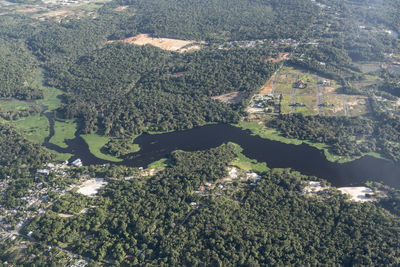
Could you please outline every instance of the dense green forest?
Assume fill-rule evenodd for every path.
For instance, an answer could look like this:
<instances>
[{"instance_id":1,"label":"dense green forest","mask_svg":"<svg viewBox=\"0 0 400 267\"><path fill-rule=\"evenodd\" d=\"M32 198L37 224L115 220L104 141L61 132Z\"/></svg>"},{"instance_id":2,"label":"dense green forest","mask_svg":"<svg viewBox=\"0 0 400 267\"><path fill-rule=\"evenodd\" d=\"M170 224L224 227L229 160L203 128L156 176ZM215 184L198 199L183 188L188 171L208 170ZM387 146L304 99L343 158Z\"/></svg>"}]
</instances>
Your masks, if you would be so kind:
<instances>
[{"instance_id":1,"label":"dense green forest","mask_svg":"<svg viewBox=\"0 0 400 267\"><path fill-rule=\"evenodd\" d=\"M24 138L21 133L8 124L0 123L0 134L1 138L0 147L0 179L5 179L8 175L19 174L25 170L32 168L36 171L35 167L50 159L52 155L39 145L31 142Z\"/></svg>"},{"instance_id":2,"label":"dense green forest","mask_svg":"<svg viewBox=\"0 0 400 267\"><path fill-rule=\"evenodd\" d=\"M54 246L63 244L76 253L107 264L200 265L309 265L329 264L350 265L399 264L399 219L371 203L360 204L349 202L335 190L313 197L308 197L301 194L304 185L301 180L306 178L285 170L266 172L256 186L238 183L233 183L223 190L213 189L208 197L193 193L201 184L218 180L226 175L225 167L234 157L233 146L225 145L215 149L195 152L177 152L172 155L172 166L150 179L134 179L130 181L116 181L103 190L96 200L72 196L61 198L45 216L35 218L25 231L33 231L33 238ZM55 212L69 212L77 215L72 218L60 218ZM85 214L75 213L86 205L96 205Z\"/></svg>"},{"instance_id":3,"label":"dense green forest","mask_svg":"<svg viewBox=\"0 0 400 267\"><path fill-rule=\"evenodd\" d=\"M60 118L77 118L82 124L82 133L97 133L114 136L101 149L116 157L131 150L133 135L148 131L169 131L186 129L214 122L236 123L242 118L251 98L280 66L268 61L284 51L291 53L286 63L334 80L341 86L340 93L365 95L369 97L373 113L370 118L332 117L293 115L270 116L268 125L285 137L326 143L334 154L350 157L376 152L393 161L400 161L400 123L398 118L381 112L375 95L394 100L400 95L398 74L387 71L373 73L379 81L357 89L353 85L366 77L357 63L387 61L389 55L398 55L400 48L399 38L388 30L400 31L400 4L398 0L213 0L205 1L183 0L120 0L80 6L51 4L26 0L12 0L13 3L38 4L42 9L34 13L11 11L0 2L0 98L16 98L22 100L37 100L47 96L40 88L38 70L43 69L45 84L62 90L62 106L53 113ZM261 174L262 179L256 183L237 180L218 186L227 174L227 167L237 157L234 146L226 145L205 151L189 152L175 151L168 159L169 166L152 177L144 177L139 169L116 166L67 167L58 174L39 175L36 170L55 156L40 146L29 141L9 123L41 112L38 103L24 109L0 109L0 178L2 189L0 196L1 217L6 209L16 212L3 217L5 221L14 221L13 227L31 211L38 209L35 217L27 220L16 240L0 242L0 264L35 266L61 265L61 258L70 251L101 265L148 265L275 266L342 265L347 266L400 265L399 238L400 191L373 183L370 188L384 191L387 196L374 203L354 203L333 189L310 196L303 194L304 180L317 180L286 170L270 170ZM150 36L203 41L202 50L186 53L169 52L150 46L138 46L106 41L124 39L144 32ZM87 177L104 177L110 183L95 197L90 198L73 191L64 191L68 186L83 181ZM211 97L237 91L242 92L243 99L234 105L216 101ZM39 206L27 206L27 195L32 189L44 192L34 196L41 200ZM63 8L76 14L56 17L37 17ZM195 193L206 182L213 183L212 189ZM58 213L70 214L68 218L60 217ZM79 14L79 8L91 10Z\"/></svg>"},{"instance_id":4,"label":"dense green forest","mask_svg":"<svg viewBox=\"0 0 400 267\"><path fill-rule=\"evenodd\" d=\"M4 39L0 37L0 98L7 98L14 97L18 99L38 99L43 97L43 93L37 88L31 86L32 81L34 80L37 67L37 62L25 45L23 41L12 39Z\"/></svg>"},{"instance_id":5,"label":"dense green forest","mask_svg":"<svg viewBox=\"0 0 400 267\"><path fill-rule=\"evenodd\" d=\"M149 33L155 36L202 40L242 40L246 39L283 38L292 38L299 39L313 20L317 7L304 0L291 1L287 0L272 0L268 1L248 0L235 0L229 1L211 0L206 3L192 0L179 1L175 0L153 0L149 1L139 0L118 0L117 3L121 5L130 5L135 8L135 15L129 19L125 28L129 29L133 28L141 32Z\"/></svg>"},{"instance_id":6,"label":"dense green forest","mask_svg":"<svg viewBox=\"0 0 400 267\"><path fill-rule=\"evenodd\" d=\"M293 115L282 115L268 122L268 125L277 129L282 135L286 137L304 140L310 140L330 144L332 152L338 155L345 156L360 156L364 153L373 152L377 152L392 160L396 161L400 161L400 123L398 119L392 118L384 114L379 120L372 120L364 118L333 117L311 116L304 116L300 114Z\"/></svg>"},{"instance_id":7,"label":"dense green forest","mask_svg":"<svg viewBox=\"0 0 400 267\"><path fill-rule=\"evenodd\" d=\"M104 129L105 134L119 135L125 133L140 133L144 130L166 131L190 128L212 122L238 122L241 105L233 106L213 100L209 97L235 91L241 91L245 93L244 104L271 75L276 67L264 61L274 51L268 48L223 50L211 51L206 49L198 52L183 54L167 52L150 46L140 47L122 44L111 44L86 56L81 57L74 63L50 70L48 84L62 89L66 91L63 111L67 118L81 117L84 121L84 131L89 132Z\"/></svg>"},{"instance_id":8,"label":"dense green forest","mask_svg":"<svg viewBox=\"0 0 400 267\"><path fill-rule=\"evenodd\" d=\"M4 123L0 123L0 181L3 182L8 179L9 183L7 189L3 190L0 196L0 204L4 207L15 207L24 202L20 199L24 194L34 183L34 179L37 169L45 162L52 159L53 155L39 145L31 142L24 138L21 133L9 125Z\"/></svg>"}]
</instances>

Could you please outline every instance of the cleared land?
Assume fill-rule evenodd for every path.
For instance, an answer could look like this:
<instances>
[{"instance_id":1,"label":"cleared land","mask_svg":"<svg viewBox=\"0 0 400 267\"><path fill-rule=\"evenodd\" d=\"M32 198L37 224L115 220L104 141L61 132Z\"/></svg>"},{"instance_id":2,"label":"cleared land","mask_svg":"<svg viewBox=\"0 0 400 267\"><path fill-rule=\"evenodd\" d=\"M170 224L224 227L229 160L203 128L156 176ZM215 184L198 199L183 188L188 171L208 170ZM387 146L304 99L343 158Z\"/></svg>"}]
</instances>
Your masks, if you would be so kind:
<instances>
[{"instance_id":1,"label":"cleared land","mask_svg":"<svg viewBox=\"0 0 400 267\"><path fill-rule=\"evenodd\" d=\"M235 104L240 103L245 96L245 93L240 91L236 91L236 92L229 93L217 96L210 97L212 98L212 99L221 101L222 102L231 104Z\"/></svg>"},{"instance_id":2,"label":"cleared land","mask_svg":"<svg viewBox=\"0 0 400 267\"><path fill-rule=\"evenodd\" d=\"M182 40L166 38L155 38L151 37L147 34L139 34L139 35L121 40L115 41L108 41L107 43L119 42L137 45L151 45L159 48L165 50L179 52L184 52L193 51L201 49L201 46L197 44L198 42L191 40Z\"/></svg>"},{"instance_id":3,"label":"cleared land","mask_svg":"<svg viewBox=\"0 0 400 267\"><path fill-rule=\"evenodd\" d=\"M373 192L370 188L366 187L342 187L337 189L344 193L342 194L346 194L350 195L351 198L350 199L354 201L361 202L374 201L377 199L373 198L367 196L373 194Z\"/></svg>"},{"instance_id":4,"label":"cleared land","mask_svg":"<svg viewBox=\"0 0 400 267\"><path fill-rule=\"evenodd\" d=\"M260 94L271 94L273 89L274 83L274 82L276 75L275 75L273 76L272 76L270 80L265 84L260 92Z\"/></svg>"},{"instance_id":5,"label":"cleared land","mask_svg":"<svg viewBox=\"0 0 400 267\"><path fill-rule=\"evenodd\" d=\"M366 115L368 112L368 103L366 98L361 96L348 96L347 99L347 104L349 107L349 111L351 116L357 116Z\"/></svg>"},{"instance_id":6,"label":"cleared land","mask_svg":"<svg viewBox=\"0 0 400 267\"><path fill-rule=\"evenodd\" d=\"M266 61L273 63L278 63L288 58L290 54L291 53L280 53L278 57L276 58L270 58Z\"/></svg>"},{"instance_id":7,"label":"cleared land","mask_svg":"<svg viewBox=\"0 0 400 267\"><path fill-rule=\"evenodd\" d=\"M81 185L77 191L79 193L87 196L91 196L91 197L96 195L99 189L107 184L109 184L102 178L94 178L96 179L89 180L85 182Z\"/></svg>"}]
</instances>

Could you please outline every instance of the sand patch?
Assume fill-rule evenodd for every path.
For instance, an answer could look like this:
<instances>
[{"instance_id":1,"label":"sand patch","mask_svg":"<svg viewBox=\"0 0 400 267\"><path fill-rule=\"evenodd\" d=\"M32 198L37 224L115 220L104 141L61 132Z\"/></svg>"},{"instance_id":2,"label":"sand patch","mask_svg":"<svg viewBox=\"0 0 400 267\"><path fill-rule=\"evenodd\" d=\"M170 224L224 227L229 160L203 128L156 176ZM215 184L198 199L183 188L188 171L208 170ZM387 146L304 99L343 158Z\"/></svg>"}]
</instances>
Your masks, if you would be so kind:
<instances>
[{"instance_id":1,"label":"sand patch","mask_svg":"<svg viewBox=\"0 0 400 267\"><path fill-rule=\"evenodd\" d=\"M244 98L245 94L245 93L241 91L237 91L235 92L229 93L217 96L210 97L212 98L212 99L221 101L222 102L232 104L236 104L240 102Z\"/></svg>"},{"instance_id":2,"label":"sand patch","mask_svg":"<svg viewBox=\"0 0 400 267\"><path fill-rule=\"evenodd\" d=\"M128 8L130 6L120 6L116 8L115 7L114 11L122 11Z\"/></svg>"},{"instance_id":3,"label":"sand patch","mask_svg":"<svg viewBox=\"0 0 400 267\"><path fill-rule=\"evenodd\" d=\"M74 216L71 214L58 213L58 216L62 218L69 218Z\"/></svg>"},{"instance_id":4,"label":"sand patch","mask_svg":"<svg viewBox=\"0 0 400 267\"><path fill-rule=\"evenodd\" d=\"M368 195L372 195L374 194L373 190L367 187L341 187L337 189L340 190L343 194L347 194L350 195L351 198L350 199L354 201L360 202L375 201L376 199L372 197L368 197Z\"/></svg>"},{"instance_id":5,"label":"sand patch","mask_svg":"<svg viewBox=\"0 0 400 267\"><path fill-rule=\"evenodd\" d=\"M325 89L324 90L326 94L333 93L335 93L336 89L332 87L328 86L327 86L323 88Z\"/></svg>"},{"instance_id":6,"label":"sand patch","mask_svg":"<svg viewBox=\"0 0 400 267\"><path fill-rule=\"evenodd\" d=\"M100 188L108 184L103 178L94 178L96 179L92 179L85 182L80 186L77 192L84 195L89 196L95 196Z\"/></svg>"},{"instance_id":7,"label":"sand patch","mask_svg":"<svg viewBox=\"0 0 400 267\"><path fill-rule=\"evenodd\" d=\"M186 52L201 49L201 45L193 44L198 42L191 40L184 40L165 38L155 38L151 37L147 34L139 34L139 35L121 40L113 41L107 41L106 44L115 42L119 42L138 45L142 46L148 44L159 48L164 50L180 52Z\"/></svg>"},{"instance_id":8,"label":"sand patch","mask_svg":"<svg viewBox=\"0 0 400 267\"><path fill-rule=\"evenodd\" d=\"M225 182L234 180L239 178L239 169L235 167L228 167L228 176L222 179L222 182Z\"/></svg>"},{"instance_id":9,"label":"sand patch","mask_svg":"<svg viewBox=\"0 0 400 267\"><path fill-rule=\"evenodd\" d=\"M41 9L35 8L27 8L23 9L19 9L15 11L19 13L21 14L24 14L37 12Z\"/></svg>"},{"instance_id":10,"label":"sand patch","mask_svg":"<svg viewBox=\"0 0 400 267\"><path fill-rule=\"evenodd\" d=\"M317 192L322 191L330 187L325 186L322 186L320 182L316 181L310 181L308 185L304 188L303 193L307 194L311 194Z\"/></svg>"},{"instance_id":11,"label":"sand patch","mask_svg":"<svg viewBox=\"0 0 400 267\"><path fill-rule=\"evenodd\" d=\"M246 109L246 113L247 112L251 114L264 113L264 109L262 108L257 108L249 107Z\"/></svg>"},{"instance_id":12,"label":"sand patch","mask_svg":"<svg viewBox=\"0 0 400 267\"><path fill-rule=\"evenodd\" d=\"M176 72L178 73L173 73L172 72L171 77L176 78L182 77L186 75L187 72Z\"/></svg>"}]
</instances>

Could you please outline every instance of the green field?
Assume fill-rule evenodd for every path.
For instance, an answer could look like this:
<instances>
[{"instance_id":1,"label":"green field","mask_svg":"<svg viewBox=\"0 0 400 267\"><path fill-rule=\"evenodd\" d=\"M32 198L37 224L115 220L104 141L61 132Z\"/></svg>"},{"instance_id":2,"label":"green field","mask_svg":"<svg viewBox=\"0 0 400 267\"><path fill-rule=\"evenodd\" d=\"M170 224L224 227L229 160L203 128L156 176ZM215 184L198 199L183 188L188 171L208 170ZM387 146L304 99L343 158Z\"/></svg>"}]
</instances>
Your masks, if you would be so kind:
<instances>
[{"instance_id":1,"label":"green field","mask_svg":"<svg viewBox=\"0 0 400 267\"><path fill-rule=\"evenodd\" d=\"M55 123L54 128L55 132L54 136L50 139L50 142L63 148L67 148L67 143L66 145L65 140L69 139L73 139L75 137L75 133L77 129L77 123L74 122L74 120L65 120L61 121L59 120L55 120Z\"/></svg>"},{"instance_id":2,"label":"green field","mask_svg":"<svg viewBox=\"0 0 400 267\"><path fill-rule=\"evenodd\" d=\"M316 96L301 96L297 95L296 98L296 102L300 102L306 105L305 107L296 107L296 113L301 113L304 115L317 115L318 113L318 109Z\"/></svg>"},{"instance_id":3,"label":"green field","mask_svg":"<svg viewBox=\"0 0 400 267\"><path fill-rule=\"evenodd\" d=\"M48 136L49 132L49 123L46 117L45 117L38 114L33 116L32 116L15 121L11 122L17 128L23 132L24 132L26 137L30 140L36 143L41 144L43 143L44 139Z\"/></svg>"},{"instance_id":4,"label":"green field","mask_svg":"<svg viewBox=\"0 0 400 267\"><path fill-rule=\"evenodd\" d=\"M328 161L342 163L352 161L360 157L352 157L350 158L336 155L331 152L329 147L327 144L309 141L307 140L303 140L287 138L280 135L280 134L277 130L258 124L258 122L241 122L238 124L234 124L234 126L241 128L245 130L249 130L255 135L257 135L263 138L281 142L286 144L290 144L299 145L303 143L307 144L311 146L324 151L324 154ZM370 155L376 157L381 158L381 156L374 153L369 153L364 155Z\"/></svg>"},{"instance_id":5,"label":"green field","mask_svg":"<svg viewBox=\"0 0 400 267\"><path fill-rule=\"evenodd\" d=\"M103 136L93 133L95 134L89 134L81 135L81 136L85 141L88 144L90 152L95 156L101 159L108 160L108 161L119 162L123 160L111 155L105 154L101 151L102 147L112 138L107 136Z\"/></svg>"},{"instance_id":6,"label":"green field","mask_svg":"<svg viewBox=\"0 0 400 267\"><path fill-rule=\"evenodd\" d=\"M169 166L169 160L167 158L163 158L159 160L152 163L148 165L148 169L152 169L161 170Z\"/></svg>"},{"instance_id":7,"label":"green field","mask_svg":"<svg viewBox=\"0 0 400 267\"><path fill-rule=\"evenodd\" d=\"M237 157L233 162L232 160L231 165L236 166L243 170L248 171L252 171L260 173L265 172L269 170L266 163L262 162L262 163L258 162L257 160L251 159L242 154L243 149L237 144L233 143L230 142L230 144L234 145L235 149L235 154L236 152Z\"/></svg>"},{"instance_id":8,"label":"green field","mask_svg":"<svg viewBox=\"0 0 400 267\"><path fill-rule=\"evenodd\" d=\"M286 114L291 112L291 108L293 107L289 106L292 102L292 96L284 95L282 95L281 106L281 113Z\"/></svg>"},{"instance_id":9,"label":"green field","mask_svg":"<svg viewBox=\"0 0 400 267\"><path fill-rule=\"evenodd\" d=\"M27 102L23 101L13 100L0 100L0 107L2 110L9 111L15 111L22 110L32 105L32 103Z\"/></svg>"}]
</instances>

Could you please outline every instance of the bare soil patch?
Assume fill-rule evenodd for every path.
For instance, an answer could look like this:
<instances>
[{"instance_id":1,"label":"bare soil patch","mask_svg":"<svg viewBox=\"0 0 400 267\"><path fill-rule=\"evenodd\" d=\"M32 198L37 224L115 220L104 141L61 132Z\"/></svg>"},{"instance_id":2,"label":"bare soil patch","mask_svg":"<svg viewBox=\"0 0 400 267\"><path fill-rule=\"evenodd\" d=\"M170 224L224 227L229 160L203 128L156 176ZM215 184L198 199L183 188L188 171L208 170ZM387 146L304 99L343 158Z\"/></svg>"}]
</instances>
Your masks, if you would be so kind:
<instances>
[{"instance_id":1,"label":"bare soil patch","mask_svg":"<svg viewBox=\"0 0 400 267\"><path fill-rule=\"evenodd\" d=\"M19 13L24 14L37 12L41 9L35 8L27 8L23 9L21 9L15 10Z\"/></svg>"},{"instance_id":2,"label":"bare soil patch","mask_svg":"<svg viewBox=\"0 0 400 267\"><path fill-rule=\"evenodd\" d=\"M62 9L64 10L58 10L52 11L45 13L37 15L35 15L32 17L39 19L40 21L44 21L47 19L56 18L56 19L59 23L63 17L64 18L71 16L76 15L76 13L70 10L66 10Z\"/></svg>"},{"instance_id":3,"label":"bare soil patch","mask_svg":"<svg viewBox=\"0 0 400 267\"><path fill-rule=\"evenodd\" d=\"M240 102L244 97L245 96L244 92L238 91L230 93L229 93L218 96L215 96L211 97L212 99L221 101L222 102L232 104L236 104Z\"/></svg>"},{"instance_id":4,"label":"bare soil patch","mask_svg":"<svg viewBox=\"0 0 400 267\"><path fill-rule=\"evenodd\" d=\"M368 195L372 195L374 193L373 192L370 188L366 187L342 187L337 189L344 193L342 194L346 194L350 195L351 198L350 199L357 202L376 201L376 199L372 197L368 197Z\"/></svg>"},{"instance_id":5,"label":"bare soil patch","mask_svg":"<svg viewBox=\"0 0 400 267\"><path fill-rule=\"evenodd\" d=\"M128 8L130 6L120 6L116 8L115 7L114 11L122 11Z\"/></svg>"},{"instance_id":6,"label":"bare soil patch","mask_svg":"<svg viewBox=\"0 0 400 267\"><path fill-rule=\"evenodd\" d=\"M102 178L98 178L90 180L89 180L83 183L80 187L77 192L84 195L89 196L95 196L100 188L107 184L109 184Z\"/></svg>"},{"instance_id":7,"label":"bare soil patch","mask_svg":"<svg viewBox=\"0 0 400 267\"><path fill-rule=\"evenodd\" d=\"M272 92L275 76L276 75L272 76L270 80L265 84L260 92L260 94L271 94Z\"/></svg>"},{"instance_id":8,"label":"bare soil patch","mask_svg":"<svg viewBox=\"0 0 400 267\"><path fill-rule=\"evenodd\" d=\"M290 54L291 53L280 53L278 58L270 58L266 61L268 62L273 63L278 63L288 58Z\"/></svg>"},{"instance_id":9,"label":"bare soil patch","mask_svg":"<svg viewBox=\"0 0 400 267\"><path fill-rule=\"evenodd\" d=\"M335 93L336 89L332 87L327 86L325 87L324 88L325 94L334 93Z\"/></svg>"},{"instance_id":10,"label":"bare soil patch","mask_svg":"<svg viewBox=\"0 0 400 267\"><path fill-rule=\"evenodd\" d=\"M176 78L185 76L187 72L176 72L178 73L173 73L172 72L171 77Z\"/></svg>"},{"instance_id":11,"label":"bare soil patch","mask_svg":"<svg viewBox=\"0 0 400 267\"><path fill-rule=\"evenodd\" d=\"M58 216L62 218L69 218L73 216L74 215L70 214L58 213Z\"/></svg>"},{"instance_id":12,"label":"bare soil patch","mask_svg":"<svg viewBox=\"0 0 400 267\"><path fill-rule=\"evenodd\" d=\"M180 52L186 52L201 49L201 45L195 45L189 46L192 44L196 43L196 41L190 40L182 40L166 38L155 38L151 37L147 34L139 34L139 35L121 40L115 41L109 41L105 43L121 42L130 44L141 45L146 45L148 44L159 48L164 50Z\"/></svg>"}]
</instances>

